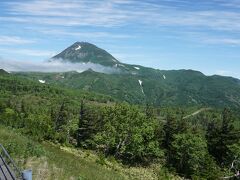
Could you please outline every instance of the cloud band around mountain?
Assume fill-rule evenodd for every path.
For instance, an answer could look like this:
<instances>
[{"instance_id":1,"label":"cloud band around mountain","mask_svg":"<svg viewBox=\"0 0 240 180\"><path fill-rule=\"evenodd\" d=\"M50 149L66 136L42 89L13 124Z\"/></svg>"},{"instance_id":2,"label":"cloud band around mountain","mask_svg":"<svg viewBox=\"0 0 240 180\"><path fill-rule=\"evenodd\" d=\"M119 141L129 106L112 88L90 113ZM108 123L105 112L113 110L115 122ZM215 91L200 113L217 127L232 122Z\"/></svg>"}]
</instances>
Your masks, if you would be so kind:
<instances>
[{"instance_id":1,"label":"cloud band around mountain","mask_svg":"<svg viewBox=\"0 0 240 180\"><path fill-rule=\"evenodd\" d=\"M90 63L68 63L57 61L50 62L46 61L42 62L40 61L36 62L30 61L22 61L12 60L0 59L0 69L3 69L9 72L63 72L76 71L80 73L89 69L91 69L96 72L111 74L114 73L118 73L121 71L120 70L114 67L106 67L98 64Z\"/></svg>"}]
</instances>

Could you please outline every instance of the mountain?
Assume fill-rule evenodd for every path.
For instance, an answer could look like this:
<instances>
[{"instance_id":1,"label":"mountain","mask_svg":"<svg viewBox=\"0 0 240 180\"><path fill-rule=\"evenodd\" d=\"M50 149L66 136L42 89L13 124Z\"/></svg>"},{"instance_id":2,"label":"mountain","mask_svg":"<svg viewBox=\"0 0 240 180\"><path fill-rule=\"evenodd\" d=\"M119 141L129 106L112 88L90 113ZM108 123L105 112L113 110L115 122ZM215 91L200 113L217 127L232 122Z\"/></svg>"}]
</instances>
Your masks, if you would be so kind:
<instances>
[{"instance_id":1,"label":"mountain","mask_svg":"<svg viewBox=\"0 0 240 180\"><path fill-rule=\"evenodd\" d=\"M6 74L10 74L9 73L2 69L0 69L0 75Z\"/></svg>"},{"instance_id":2,"label":"mountain","mask_svg":"<svg viewBox=\"0 0 240 180\"><path fill-rule=\"evenodd\" d=\"M129 73L136 74L137 72L140 68L140 66L136 66L123 63L119 61L109 53L106 51L90 43L84 42L77 42L75 43L58 54L50 59L50 63L51 62L57 61L67 63L65 62L72 63L78 63L83 64L90 63L104 66L109 68L109 67L113 68L113 71L119 72L119 70L123 73Z\"/></svg>"},{"instance_id":3,"label":"mountain","mask_svg":"<svg viewBox=\"0 0 240 180\"><path fill-rule=\"evenodd\" d=\"M106 51L92 44L85 42L77 42L75 43L63 51L52 58L52 60L60 60L64 62L81 63L91 63L100 64L104 66L113 66L117 63L119 63L119 61Z\"/></svg>"},{"instance_id":4,"label":"mountain","mask_svg":"<svg viewBox=\"0 0 240 180\"><path fill-rule=\"evenodd\" d=\"M240 81L231 77L211 76L206 76L200 72L191 70L182 70L166 71L132 65L124 64L126 69L123 73L114 73L110 74L97 72L90 68L82 72L78 71L51 73L37 73L25 72L8 74L4 70L0 70L0 116L0 141L17 161L16 163L27 169L43 169L45 173L39 173L33 172L33 179L179 179L196 177L196 179L220 179L229 175L229 171L224 171L231 165L232 159L239 148L238 138L239 134ZM173 145L170 151L160 141L169 139L166 133L175 138L169 142ZM237 111L233 111L210 108L211 107L235 107ZM119 102L115 99L143 105L137 106ZM224 141L226 146L214 148ZM168 153L172 153L171 161L167 161ZM145 106L147 102L159 107ZM193 161L195 169L188 162ZM226 151L226 147L234 147L235 151L230 148ZM170 123L173 127L165 128ZM227 152L220 156L219 152ZM185 168L181 171L180 165ZM210 124L213 129L208 129ZM206 133L212 135L206 137Z\"/></svg>"},{"instance_id":5,"label":"mountain","mask_svg":"<svg viewBox=\"0 0 240 180\"><path fill-rule=\"evenodd\" d=\"M232 107L236 108L240 107L240 80L230 77L216 76L206 76L201 72L190 70L172 70L168 71L149 68L137 65L131 65L122 63L114 58L111 54L91 44L83 42L77 42L59 54L53 57L53 61L59 61L75 63L85 63L89 62L100 65L117 69L123 73L115 73L109 74L96 72L90 69L80 73L76 72L54 73L16 73L20 76L37 81L42 80L48 84L52 84L69 88L86 90L91 92L95 92L107 95L119 100L135 104L144 104L148 103L157 106L199 106L222 107Z\"/></svg>"}]
</instances>

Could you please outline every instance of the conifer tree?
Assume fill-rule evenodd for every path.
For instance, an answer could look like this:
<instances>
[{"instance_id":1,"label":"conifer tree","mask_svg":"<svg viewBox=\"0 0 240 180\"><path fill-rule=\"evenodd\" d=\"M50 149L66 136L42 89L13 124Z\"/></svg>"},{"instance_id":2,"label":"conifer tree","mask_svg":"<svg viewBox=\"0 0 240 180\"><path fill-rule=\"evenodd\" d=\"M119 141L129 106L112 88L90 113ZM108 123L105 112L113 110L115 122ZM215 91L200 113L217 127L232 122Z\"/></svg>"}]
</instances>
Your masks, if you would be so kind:
<instances>
[{"instance_id":1,"label":"conifer tree","mask_svg":"<svg viewBox=\"0 0 240 180\"><path fill-rule=\"evenodd\" d=\"M163 144L163 145L167 152L167 160L169 164L171 160L171 153L172 155L171 148L171 143L172 143L174 139L174 135L177 134L177 123L174 117L173 117L169 114L168 114L166 119L166 123L163 128L164 133Z\"/></svg>"},{"instance_id":2,"label":"conifer tree","mask_svg":"<svg viewBox=\"0 0 240 180\"><path fill-rule=\"evenodd\" d=\"M146 112L146 117L149 118L153 118L154 116L154 110L152 106L148 103L147 102L146 107L145 112L146 110L145 114Z\"/></svg>"},{"instance_id":3,"label":"conifer tree","mask_svg":"<svg viewBox=\"0 0 240 180\"><path fill-rule=\"evenodd\" d=\"M58 113L55 123L55 129L56 131L60 131L63 127L65 125L68 123L68 112L66 110L65 103L63 102Z\"/></svg>"},{"instance_id":4,"label":"conifer tree","mask_svg":"<svg viewBox=\"0 0 240 180\"><path fill-rule=\"evenodd\" d=\"M89 143L85 141L90 140L91 136L94 131L94 121L96 120L94 112L89 109L91 108L86 108L86 106L83 100L81 102L79 116L79 120L77 134L77 142L78 146L82 146L85 147L89 146Z\"/></svg>"},{"instance_id":5,"label":"conifer tree","mask_svg":"<svg viewBox=\"0 0 240 180\"><path fill-rule=\"evenodd\" d=\"M220 126L217 126L217 124L213 122L210 122L207 129L206 138L208 142L208 148L211 155L215 157L217 161L220 165L224 163L226 164L227 155L229 150L228 147L238 141L238 135L235 130L233 124L231 113L228 109L224 109L223 113L222 114L222 120Z\"/></svg>"}]
</instances>

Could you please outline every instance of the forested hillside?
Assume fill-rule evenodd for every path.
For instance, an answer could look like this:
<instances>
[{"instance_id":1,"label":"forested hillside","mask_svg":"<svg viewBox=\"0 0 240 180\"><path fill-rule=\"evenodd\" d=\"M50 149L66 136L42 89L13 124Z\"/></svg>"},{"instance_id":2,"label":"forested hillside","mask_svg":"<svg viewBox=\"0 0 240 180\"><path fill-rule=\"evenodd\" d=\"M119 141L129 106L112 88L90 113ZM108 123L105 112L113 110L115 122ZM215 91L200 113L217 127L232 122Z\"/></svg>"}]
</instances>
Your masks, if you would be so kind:
<instances>
[{"instance_id":1,"label":"forested hillside","mask_svg":"<svg viewBox=\"0 0 240 180\"><path fill-rule=\"evenodd\" d=\"M1 71L0 80L0 123L3 128L8 127L6 131L16 131L21 134L40 143L49 142L74 149L84 151L89 150L97 153L99 158L96 162L91 162L107 168L109 158L124 166L133 167L145 167L147 172L154 171L156 175L150 177L153 179L160 179L177 178L177 176L194 179L216 179L227 176L231 176L238 172L233 169L229 170L230 166L240 155L240 147L239 136L240 120L238 112L227 108L207 108L199 113L193 114L198 110L199 106L185 107L157 107L149 104L141 105L133 105L126 103L118 102L110 97L99 94L95 94L81 90L64 89L50 84L43 84ZM75 176L90 178L83 172L79 171L79 175L76 171L73 175L65 174L65 177L69 177L79 178ZM99 176L98 179L118 179L116 174L111 176ZM44 155L41 149L36 154L33 148L33 156L39 156ZM7 146L13 154L19 150ZM26 146L26 152L30 151L33 146ZM65 155L69 158L66 162L73 161L74 156L70 157ZM55 151L60 153L60 149ZM89 170L94 167L89 166Z\"/></svg>"},{"instance_id":2,"label":"forested hillside","mask_svg":"<svg viewBox=\"0 0 240 180\"><path fill-rule=\"evenodd\" d=\"M77 67L75 71L69 72L50 73L32 72L23 72L15 73L19 76L27 78L36 82L40 81L49 85L57 85L63 87L80 90L84 90L97 93L108 95L120 101L125 101L132 104L139 104L143 105L147 103L156 106L189 106L215 107L222 108L227 107L236 109L240 107L240 80L235 78L213 75L215 76L207 76L198 71L190 70L161 70L135 65L131 65L120 62L110 54L104 50L99 48L92 44L88 43L77 42L49 60L52 63L62 63L66 66L70 64ZM92 69L85 69L87 68L94 68Z\"/></svg>"},{"instance_id":3,"label":"forested hillside","mask_svg":"<svg viewBox=\"0 0 240 180\"><path fill-rule=\"evenodd\" d=\"M0 180L41 180L240 180L240 0L0 0Z\"/></svg>"}]
</instances>

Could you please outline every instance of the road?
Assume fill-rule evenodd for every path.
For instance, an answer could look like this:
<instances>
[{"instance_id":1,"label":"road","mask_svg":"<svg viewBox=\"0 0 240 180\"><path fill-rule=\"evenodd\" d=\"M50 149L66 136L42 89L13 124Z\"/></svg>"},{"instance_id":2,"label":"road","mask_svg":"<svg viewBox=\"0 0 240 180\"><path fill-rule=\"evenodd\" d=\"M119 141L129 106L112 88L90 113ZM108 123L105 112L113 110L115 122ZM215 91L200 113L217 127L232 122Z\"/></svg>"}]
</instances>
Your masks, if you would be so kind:
<instances>
[{"instance_id":1,"label":"road","mask_svg":"<svg viewBox=\"0 0 240 180\"><path fill-rule=\"evenodd\" d=\"M191 117L195 116L200 113L204 111L207 111L212 109L210 108L203 108L201 109L200 109L193 113L184 117L183 119L187 119Z\"/></svg>"}]
</instances>

